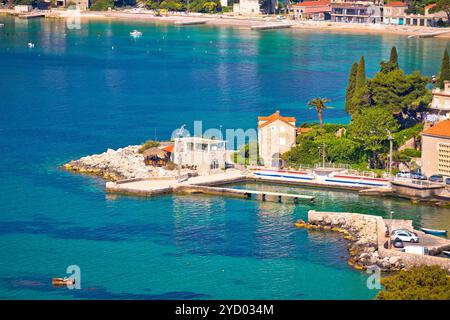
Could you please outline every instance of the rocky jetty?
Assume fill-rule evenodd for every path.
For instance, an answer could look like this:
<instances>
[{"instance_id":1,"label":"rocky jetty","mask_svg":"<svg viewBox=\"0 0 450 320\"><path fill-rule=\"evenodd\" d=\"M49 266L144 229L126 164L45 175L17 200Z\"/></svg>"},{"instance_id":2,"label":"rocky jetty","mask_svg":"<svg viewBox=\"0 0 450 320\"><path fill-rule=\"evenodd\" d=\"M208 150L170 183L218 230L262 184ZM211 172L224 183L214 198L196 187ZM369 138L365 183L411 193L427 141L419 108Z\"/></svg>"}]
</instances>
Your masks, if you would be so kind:
<instances>
[{"instance_id":1,"label":"rocky jetty","mask_svg":"<svg viewBox=\"0 0 450 320\"><path fill-rule=\"evenodd\" d=\"M381 258L378 251L378 236L377 217L360 214L342 213L333 213L317 212L312 210L308 214L308 223L302 220L297 221L294 225L298 228L303 228L315 230L338 232L342 234L345 239L349 241L348 247L349 255L348 264L353 267L359 270L363 270L371 266L378 266L382 271L387 272L396 271L404 268L405 266L402 262L400 256L387 257Z\"/></svg>"},{"instance_id":2,"label":"rocky jetty","mask_svg":"<svg viewBox=\"0 0 450 320\"><path fill-rule=\"evenodd\" d=\"M64 169L71 171L99 176L105 179L113 181L128 179L143 179L155 177L174 177L178 175L178 170L169 170L165 168L145 165L143 155L138 151L141 145L134 145L114 150L109 148L105 153L91 155L75 160L63 165ZM182 175L192 171L190 170L182 170Z\"/></svg>"}]
</instances>

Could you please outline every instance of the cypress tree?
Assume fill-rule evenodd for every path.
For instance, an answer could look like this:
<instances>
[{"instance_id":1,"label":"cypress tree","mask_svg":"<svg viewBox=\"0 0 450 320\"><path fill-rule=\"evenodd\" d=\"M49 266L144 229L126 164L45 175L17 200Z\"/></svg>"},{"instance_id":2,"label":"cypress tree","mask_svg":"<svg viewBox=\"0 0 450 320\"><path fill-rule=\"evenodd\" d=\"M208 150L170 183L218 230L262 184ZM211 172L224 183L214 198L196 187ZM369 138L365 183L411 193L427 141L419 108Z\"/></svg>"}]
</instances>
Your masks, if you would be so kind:
<instances>
[{"instance_id":1,"label":"cypress tree","mask_svg":"<svg viewBox=\"0 0 450 320\"><path fill-rule=\"evenodd\" d=\"M362 107L367 106L367 101L368 89L365 72L365 61L362 55L358 64L357 72L355 82L355 88L354 93L352 99L352 103L353 113L358 113Z\"/></svg>"},{"instance_id":2,"label":"cypress tree","mask_svg":"<svg viewBox=\"0 0 450 320\"><path fill-rule=\"evenodd\" d=\"M444 54L441 66L439 78L439 85L442 90L444 87L444 80L450 80L450 64L448 52L446 47Z\"/></svg>"},{"instance_id":3,"label":"cypress tree","mask_svg":"<svg viewBox=\"0 0 450 320\"><path fill-rule=\"evenodd\" d=\"M348 114L352 115L354 112L353 104L352 103L352 99L354 94L356 78L357 74L358 67L358 63L355 61L352 65L349 76L346 91L346 96L345 109Z\"/></svg>"},{"instance_id":4,"label":"cypress tree","mask_svg":"<svg viewBox=\"0 0 450 320\"><path fill-rule=\"evenodd\" d=\"M397 50L395 46L393 46L391 50L390 57L390 62L394 68L394 69L398 69L399 68L398 61L398 57Z\"/></svg>"}]
</instances>

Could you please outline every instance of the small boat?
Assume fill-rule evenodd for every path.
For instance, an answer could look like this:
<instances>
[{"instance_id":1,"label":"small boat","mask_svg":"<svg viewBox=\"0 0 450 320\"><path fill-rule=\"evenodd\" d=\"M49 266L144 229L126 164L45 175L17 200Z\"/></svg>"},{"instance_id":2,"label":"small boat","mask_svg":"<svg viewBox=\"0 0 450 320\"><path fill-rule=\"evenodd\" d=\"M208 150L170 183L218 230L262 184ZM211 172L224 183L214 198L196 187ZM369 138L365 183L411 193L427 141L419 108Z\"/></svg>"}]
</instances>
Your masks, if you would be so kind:
<instances>
[{"instance_id":1,"label":"small boat","mask_svg":"<svg viewBox=\"0 0 450 320\"><path fill-rule=\"evenodd\" d=\"M408 39L414 38L416 36L414 35L410 35L409 34Z\"/></svg>"},{"instance_id":2,"label":"small boat","mask_svg":"<svg viewBox=\"0 0 450 320\"><path fill-rule=\"evenodd\" d=\"M449 257L450 257L450 251L442 251L443 254Z\"/></svg>"},{"instance_id":3,"label":"small boat","mask_svg":"<svg viewBox=\"0 0 450 320\"><path fill-rule=\"evenodd\" d=\"M63 278L52 278L52 285L56 287L57 286L61 286L74 285L75 283L75 279Z\"/></svg>"},{"instance_id":4,"label":"small boat","mask_svg":"<svg viewBox=\"0 0 450 320\"><path fill-rule=\"evenodd\" d=\"M438 235L446 235L448 231L446 230L440 230L424 228L421 228L421 230L427 234Z\"/></svg>"},{"instance_id":5,"label":"small boat","mask_svg":"<svg viewBox=\"0 0 450 320\"><path fill-rule=\"evenodd\" d=\"M35 46L35 44L31 42L29 42L28 45L29 48L34 48Z\"/></svg>"},{"instance_id":6,"label":"small boat","mask_svg":"<svg viewBox=\"0 0 450 320\"><path fill-rule=\"evenodd\" d=\"M133 38L140 37L142 36L142 32L141 32L137 30L132 30L134 31L130 32L130 36L135 37Z\"/></svg>"}]
</instances>

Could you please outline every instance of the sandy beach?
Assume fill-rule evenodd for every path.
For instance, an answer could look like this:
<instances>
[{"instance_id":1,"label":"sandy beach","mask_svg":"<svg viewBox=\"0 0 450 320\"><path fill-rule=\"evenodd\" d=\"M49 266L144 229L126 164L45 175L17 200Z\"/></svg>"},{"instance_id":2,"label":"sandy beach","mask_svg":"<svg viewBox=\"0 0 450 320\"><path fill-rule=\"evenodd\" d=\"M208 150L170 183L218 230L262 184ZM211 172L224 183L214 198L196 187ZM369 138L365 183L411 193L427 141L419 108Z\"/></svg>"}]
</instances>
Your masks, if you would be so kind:
<instances>
[{"instance_id":1,"label":"sandy beach","mask_svg":"<svg viewBox=\"0 0 450 320\"><path fill-rule=\"evenodd\" d=\"M385 25L383 24L365 24L343 23L324 21L297 21L288 20L278 21L274 16L246 16L227 14L202 14L192 13L188 15L182 13L172 14L161 16L155 16L153 12L149 11L142 12L120 11L88 11L80 13L81 19L109 19L122 20L145 21L155 23L167 23L171 24L202 21L204 25L219 26L226 26L247 29L255 26L259 26L281 24L291 24L291 30L305 30L313 32L356 33L367 34L390 34L403 35L407 37L420 37L450 38L450 28L436 28L412 26ZM47 12L46 18L66 18L74 13L62 10L52 10ZM13 13L13 10L2 9L0 12L5 14Z\"/></svg>"}]
</instances>

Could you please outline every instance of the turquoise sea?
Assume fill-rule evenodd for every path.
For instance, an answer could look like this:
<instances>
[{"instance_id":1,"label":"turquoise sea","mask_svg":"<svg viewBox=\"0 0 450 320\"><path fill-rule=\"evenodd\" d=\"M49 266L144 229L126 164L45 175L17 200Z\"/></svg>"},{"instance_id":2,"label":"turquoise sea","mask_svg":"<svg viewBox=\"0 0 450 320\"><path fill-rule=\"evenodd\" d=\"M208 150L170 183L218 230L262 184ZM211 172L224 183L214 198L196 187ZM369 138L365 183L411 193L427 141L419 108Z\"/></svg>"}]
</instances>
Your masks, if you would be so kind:
<instances>
[{"instance_id":1,"label":"turquoise sea","mask_svg":"<svg viewBox=\"0 0 450 320\"><path fill-rule=\"evenodd\" d=\"M207 27L176 27L168 25L121 21L83 22L79 30L68 30L62 20L21 20L0 16L0 67L0 299L8 299L372 299L377 293L366 288L367 275L346 266L346 242L336 235L296 230L292 225L297 218L306 218L308 209L360 212L385 215L393 209L397 217L414 219L416 226L450 228L450 210L412 204L403 200L360 197L354 193L309 189L298 190L317 197L315 204L283 205L209 196L166 196L149 199L109 196L104 193L104 181L61 171L58 166L72 159L154 138L167 140L174 128L202 119L204 127L255 128L257 115L267 115L279 108L283 114L297 117L299 122L315 121L317 115L306 107L306 101L313 96L326 96L333 100L334 109L327 110L325 117L328 122L349 122L343 109L345 85L350 64L364 54L369 76L376 72L380 60L388 57L391 46L397 46L401 66L408 71L417 69L427 75L437 74L441 57L449 41L440 39L410 39L390 35L340 34L286 30L259 32L242 29ZM49 278L64 276L68 265L78 265L81 269L81 290L52 289ZM139 28L144 36L133 40L128 33ZM35 42L35 48L28 48L27 42Z\"/></svg>"}]
</instances>

